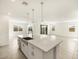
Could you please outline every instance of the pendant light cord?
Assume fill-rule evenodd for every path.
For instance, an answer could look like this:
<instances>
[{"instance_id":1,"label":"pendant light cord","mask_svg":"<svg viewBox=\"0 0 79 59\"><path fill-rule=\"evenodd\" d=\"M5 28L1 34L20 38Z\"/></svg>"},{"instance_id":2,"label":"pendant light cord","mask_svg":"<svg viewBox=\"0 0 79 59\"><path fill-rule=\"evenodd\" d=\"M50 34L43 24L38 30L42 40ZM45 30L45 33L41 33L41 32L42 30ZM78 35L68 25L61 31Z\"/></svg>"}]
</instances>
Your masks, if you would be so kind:
<instances>
[{"instance_id":1,"label":"pendant light cord","mask_svg":"<svg viewBox=\"0 0 79 59\"><path fill-rule=\"evenodd\" d=\"M43 23L43 6L44 2L41 2L41 20Z\"/></svg>"},{"instance_id":2,"label":"pendant light cord","mask_svg":"<svg viewBox=\"0 0 79 59\"><path fill-rule=\"evenodd\" d=\"M34 9L32 9L32 14L33 12L32 19L33 24L34 22Z\"/></svg>"}]
</instances>

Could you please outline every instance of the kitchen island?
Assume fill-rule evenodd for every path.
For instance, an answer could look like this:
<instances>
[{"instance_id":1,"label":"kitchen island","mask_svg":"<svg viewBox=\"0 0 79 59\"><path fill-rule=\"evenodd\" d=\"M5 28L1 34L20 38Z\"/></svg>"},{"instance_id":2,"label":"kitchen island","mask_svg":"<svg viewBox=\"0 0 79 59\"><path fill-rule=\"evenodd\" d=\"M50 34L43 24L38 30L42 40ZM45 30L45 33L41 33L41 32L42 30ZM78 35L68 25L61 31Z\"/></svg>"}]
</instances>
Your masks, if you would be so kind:
<instances>
[{"instance_id":1,"label":"kitchen island","mask_svg":"<svg viewBox=\"0 0 79 59\"><path fill-rule=\"evenodd\" d=\"M59 39L55 39L48 37L44 37L46 38L39 38L31 40L28 40L28 46L27 50L28 48L27 52L25 51L24 54L29 54L27 55L28 59L56 59L56 49L58 45L63 41ZM23 49L25 50L27 49ZM26 41L25 40L25 42L26 42ZM26 45L25 44L25 46L26 46ZM21 48L22 50L22 47Z\"/></svg>"}]
</instances>

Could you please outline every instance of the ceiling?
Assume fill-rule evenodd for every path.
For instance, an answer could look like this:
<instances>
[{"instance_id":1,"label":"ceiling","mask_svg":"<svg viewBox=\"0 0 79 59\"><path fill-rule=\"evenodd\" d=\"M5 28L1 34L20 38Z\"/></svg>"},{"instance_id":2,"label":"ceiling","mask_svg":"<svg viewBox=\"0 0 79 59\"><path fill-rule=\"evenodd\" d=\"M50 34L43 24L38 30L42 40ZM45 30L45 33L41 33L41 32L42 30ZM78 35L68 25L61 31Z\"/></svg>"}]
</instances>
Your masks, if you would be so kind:
<instances>
[{"instance_id":1,"label":"ceiling","mask_svg":"<svg viewBox=\"0 0 79 59\"><path fill-rule=\"evenodd\" d=\"M10 17L21 18L29 19L29 20L33 18L33 13L32 9L35 9L34 14L35 19L41 19L41 6L40 2L43 1L44 2L43 9L43 16L44 20L50 21L48 20L53 21L58 20L56 21L60 20L58 21L64 20L73 19L77 17L77 0L0 0L0 14L12 16ZM24 1L28 3L27 5L21 3Z\"/></svg>"}]
</instances>

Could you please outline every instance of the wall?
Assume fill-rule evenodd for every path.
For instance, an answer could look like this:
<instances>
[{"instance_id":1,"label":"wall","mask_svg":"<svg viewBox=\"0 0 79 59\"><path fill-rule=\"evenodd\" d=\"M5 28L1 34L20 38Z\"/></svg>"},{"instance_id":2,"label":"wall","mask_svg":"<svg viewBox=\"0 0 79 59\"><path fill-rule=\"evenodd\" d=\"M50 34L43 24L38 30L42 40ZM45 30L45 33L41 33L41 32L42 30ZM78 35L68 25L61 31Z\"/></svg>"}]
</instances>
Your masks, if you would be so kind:
<instances>
[{"instance_id":1,"label":"wall","mask_svg":"<svg viewBox=\"0 0 79 59\"><path fill-rule=\"evenodd\" d=\"M8 22L9 18L7 16L1 15L0 16L0 46L7 45L8 45L9 35L8 36L9 31L7 30L9 30L8 25L9 27Z\"/></svg>"},{"instance_id":2,"label":"wall","mask_svg":"<svg viewBox=\"0 0 79 59\"><path fill-rule=\"evenodd\" d=\"M77 34L78 32L77 27L78 29L77 23L78 25L77 21L70 21L66 22L59 22L54 25L55 27L55 31L50 30L50 34L52 35L53 34L66 37L76 37L76 39L78 35ZM69 27L71 26L75 26L75 32L69 32ZM50 25L50 29L52 29L52 25Z\"/></svg>"},{"instance_id":3,"label":"wall","mask_svg":"<svg viewBox=\"0 0 79 59\"><path fill-rule=\"evenodd\" d=\"M28 30L27 28L28 24L31 24L26 22L26 21L19 20L12 18L11 18L9 22L9 39L13 38L17 38L18 35L23 35L27 36ZM16 32L13 31L14 27L14 25L19 26L23 28L23 31L16 31L18 32L14 31Z\"/></svg>"},{"instance_id":4,"label":"wall","mask_svg":"<svg viewBox=\"0 0 79 59\"><path fill-rule=\"evenodd\" d=\"M78 24L77 20L71 20L73 21L67 20L65 21L54 21L56 22L48 21L41 22L39 21L40 22L37 21L36 23L32 23L34 24L34 33L37 33L34 35L38 35L39 37L40 33L40 26L41 24L46 25L48 25L48 35L55 35L63 37L73 38L77 38L78 36L77 32L78 34ZM75 26L75 32L69 32L69 27L72 27L70 26ZM56 27L55 28L55 31L52 31L52 26Z\"/></svg>"},{"instance_id":5,"label":"wall","mask_svg":"<svg viewBox=\"0 0 79 59\"><path fill-rule=\"evenodd\" d=\"M38 24L49 25L48 26L48 35L54 35L67 38L77 38L78 36L77 32L78 34L78 22L73 20L74 21L64 21L58 22L60 21L55 22L45 21L41 23ZM72 27L70 26L75 26L75 32L69 32L69 27ZM37 28L39 33L37 34L40 34L40 25L39 26L38 25L39 29ZM55 27L55 31L52 31L52 27L54 26ZM37 26L37 25L36 24L36 26Z\"/></svg>"}]
</instances>

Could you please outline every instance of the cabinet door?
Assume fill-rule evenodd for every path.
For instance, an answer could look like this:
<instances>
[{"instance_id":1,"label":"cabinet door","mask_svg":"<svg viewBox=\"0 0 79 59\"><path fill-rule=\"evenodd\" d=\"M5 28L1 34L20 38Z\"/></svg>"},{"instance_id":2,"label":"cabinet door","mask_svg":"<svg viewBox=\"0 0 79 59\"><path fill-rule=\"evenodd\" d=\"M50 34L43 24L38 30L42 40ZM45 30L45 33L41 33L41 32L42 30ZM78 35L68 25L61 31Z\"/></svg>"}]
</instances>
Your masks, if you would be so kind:
<instances>
[{"instance_id":1,"label":"cabinet door","mask_svg":"<svg viewBox=\"0 0 79 59\"><path fill-rule=\"evenodd\" d=\"M56 59L56 53L55 49L51 49L50 51L46 52L44 52L44 59Z\"/></svg>"},{"instance_id":2,"label":"cabinet door","mask_svg":"<svg viewBox=\"0 0 79 59\"><path fill-rule=\"evenodd\" d=\"M25 56L28 58L28 46L23 42L21 42L21 49Z\"/></svg>"},{"instance_id":3,"label":"cabinet door","mask_svg":"<svg viewBox=\"0 0 79 59\"><path fill-rule=\"evenodd\" d=\"M20 45L21 43L21 49L23 53L24 50L24 45L22 41L21 41Z\"/></svg>"},{"instance_id":4,"label":"cabinet door","mask_svg":"<svg viewBox=\"0 0 79 59\"><path fill-rule=\"evenodd\" d=\"M29 58L27 59L43 59L43 52L38 48L30 44L28 44L29 50L28 48L29 52Z\"/></svg>"},{"instance_id":5,"label":"cabinet door","mask_svg":"<svg viewBox=\"0 0 79 59\"><path fill-rule=\"evenodd\" d=\"M34 47L30 44L28 44L28 51L29 49L28 53L29 55L28 59L35 59L34 56L35 56L34 51Z\"/></svg>"},{"instance_id":6,"label":"cabinet door","mask_svg":"<svg viewBox=\"0 0 79 59\"><path fill-rule=\"evenodd\" d=\"M24 45L24 53L27 58L28 58L28 47L25 43Z\"/></svg>"},{"instance_id":7,"label":"cabinet door","mask_svg":"<svg viewBox=\"0 0 79 59\"><path fill-rule=\"evenodd\" d=\"M34 51L35 57L35 59L43 59L44 55L43 51L36 47L35 47Z\"/></svg>"}]
</instances>

